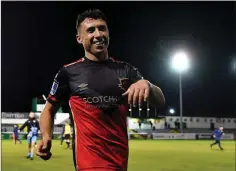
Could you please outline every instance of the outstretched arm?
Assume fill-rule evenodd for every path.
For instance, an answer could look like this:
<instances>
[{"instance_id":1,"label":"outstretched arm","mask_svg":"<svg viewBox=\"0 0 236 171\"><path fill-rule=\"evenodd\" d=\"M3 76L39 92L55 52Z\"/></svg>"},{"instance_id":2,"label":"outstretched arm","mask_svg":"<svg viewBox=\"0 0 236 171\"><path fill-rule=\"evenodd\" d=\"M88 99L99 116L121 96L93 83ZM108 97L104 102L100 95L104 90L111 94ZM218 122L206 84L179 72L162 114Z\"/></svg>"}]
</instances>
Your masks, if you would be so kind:
<instances>
[{"instance_id":1,"label":"outstretched arm","mask_svg":"<svg viewBox=\"0 0 236 171\"><path fill-rule=\"evenodd\" d=\"M22 131L27 125L28 127L28 119L19 129L19 131Z\"/></svg>"}]
</instances>

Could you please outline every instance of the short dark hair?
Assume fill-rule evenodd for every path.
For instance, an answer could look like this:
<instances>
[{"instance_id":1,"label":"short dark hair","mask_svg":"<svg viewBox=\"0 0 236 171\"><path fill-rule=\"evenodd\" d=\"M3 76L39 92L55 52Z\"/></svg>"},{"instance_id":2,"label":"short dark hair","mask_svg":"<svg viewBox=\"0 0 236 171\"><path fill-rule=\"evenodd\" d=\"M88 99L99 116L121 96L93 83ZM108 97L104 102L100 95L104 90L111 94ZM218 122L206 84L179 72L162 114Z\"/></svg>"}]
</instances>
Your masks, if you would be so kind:
<instances>
[{"instance_id":1,"label":"short dark hair","mask_svg":"<svg viewBox=\"0 0 236 171\"><path fill-rule=\"evenodd\" d=\"M106 23L107 21L106 16L104 14L101 10L97 9L90 9L78 15L76 22L76 30L78 31L79 28L81 23L87 18L97 19L101 19L105 21Z\"/></svg>"}]
</instances>

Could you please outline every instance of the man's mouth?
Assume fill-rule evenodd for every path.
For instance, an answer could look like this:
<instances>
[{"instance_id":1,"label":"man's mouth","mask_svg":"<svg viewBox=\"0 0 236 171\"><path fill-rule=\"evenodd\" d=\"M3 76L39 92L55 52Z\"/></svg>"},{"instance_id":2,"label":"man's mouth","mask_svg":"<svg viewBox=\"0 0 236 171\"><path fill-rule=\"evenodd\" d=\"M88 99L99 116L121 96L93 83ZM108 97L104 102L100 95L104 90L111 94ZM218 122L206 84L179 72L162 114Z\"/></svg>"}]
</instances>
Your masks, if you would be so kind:
<instances>
[{"instance_id":1,"label":"man's mouth","mask_svg":"<svg viewBox=\"0 0 236 171\"><path fill-rule=\"evenodd\" d=\"M94 44L98 46L105 46L105 41L101 40L99 41L95 41Z\"/></svg>"}]
</instances>

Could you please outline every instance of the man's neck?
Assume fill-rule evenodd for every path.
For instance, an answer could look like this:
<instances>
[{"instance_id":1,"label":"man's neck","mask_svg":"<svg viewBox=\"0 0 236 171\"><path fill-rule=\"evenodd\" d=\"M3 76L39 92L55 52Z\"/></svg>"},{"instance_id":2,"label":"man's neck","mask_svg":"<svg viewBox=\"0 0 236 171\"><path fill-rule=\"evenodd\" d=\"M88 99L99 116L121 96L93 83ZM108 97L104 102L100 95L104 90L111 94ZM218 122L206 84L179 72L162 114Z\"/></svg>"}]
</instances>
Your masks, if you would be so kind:
<instances>
[{"instance_id":1,"label":"man's neck","mask_svg":"<svg viewBox=\"0 0 236 171\"><path fill-rule=\"evenodd\" d=\"M100 55L96 55L96 56L90 53L85 51L85 55L89 60L94 61L98 61L107 60L109 58L108 53L108 52L101 53Z\"/></svg>"}]
</instances>

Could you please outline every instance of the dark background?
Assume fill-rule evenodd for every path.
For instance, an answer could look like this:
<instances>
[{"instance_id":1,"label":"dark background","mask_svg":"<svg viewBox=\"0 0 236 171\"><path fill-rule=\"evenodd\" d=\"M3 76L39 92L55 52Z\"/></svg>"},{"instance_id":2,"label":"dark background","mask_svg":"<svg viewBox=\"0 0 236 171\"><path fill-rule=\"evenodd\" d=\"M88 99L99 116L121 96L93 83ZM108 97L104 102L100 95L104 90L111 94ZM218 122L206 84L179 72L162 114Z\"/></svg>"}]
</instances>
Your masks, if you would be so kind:
<instances>
[{"instance_id":1,"label":"dark background","mask_svg":"<svg viewBox=\"0 0 236 171\"><path fill-rule=\"evenodd\" d=\"M75 23L78 14L90 8L99 8L104 12L108 19L111 40L110 45L110 55L117 59L129 62L137 67L145 78L162 88L166 98L166 107L160 111L165 114L168 108L173 107L179 111L178 76L170 67L170 60L174 50L183 49L188 53L191 61L191 67L183 76L183 98L184 116L219 116L235 117L235 105L236 88L235 79L236 75L233 71L232 62L236 55L236 6L234 2L2 2L2 67L2 88L1 92L2 98L2 112L26 112L31 110L31 97L39 97L43 94L48 95L55 75L62 66L77 60L84 55L83 48L77 44L75 37L76 32Z\"/></svg>"}]
</instances>

